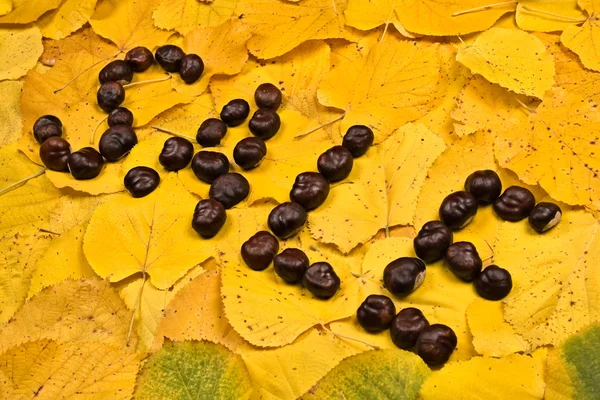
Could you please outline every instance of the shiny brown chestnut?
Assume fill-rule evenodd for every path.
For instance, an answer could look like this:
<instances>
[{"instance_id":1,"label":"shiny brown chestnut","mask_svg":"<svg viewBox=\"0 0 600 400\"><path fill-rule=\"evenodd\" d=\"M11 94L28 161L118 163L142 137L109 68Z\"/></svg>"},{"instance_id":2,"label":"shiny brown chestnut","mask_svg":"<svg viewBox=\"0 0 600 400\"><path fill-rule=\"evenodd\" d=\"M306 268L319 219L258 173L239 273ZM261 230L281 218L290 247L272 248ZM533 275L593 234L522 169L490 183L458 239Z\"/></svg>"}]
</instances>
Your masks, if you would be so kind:
<instances>
[{"instance_id":1,"label":"shiny brown chestnut","mask_svg":"<svg viewBox=\"0 0 600 400\"><path fill-rule=\"evenodd\" d=\"M130 66L126 61L122 60L114 60L101 69L99 73L99 80L101 84L112 81L117 82L123 85L131 82L133 75L133 71Z\"/></svg>"},{"instance_id":2,"label":"shiny brown chestnut","mask_svg":"<svg viewBox=\"0 0 600 400\"><path fill-rule=\"evenodd\" d=\"M116 125L126 125L131 127L133 125L134 117L131 111L124 107L118 107L110 112L107 120L110 128Z\"/></svg>"},{"instance_id":3,"label":"shiny brown chestnut","mask_svg":"<svg viewBox=\"0 0 600 400\"><path fill-rule=\"evenodd\" d=\"M467 226L476 214L478 209L478 203L476 198L471 193L464 191L458 191L447 196L442 202L439 211L440 220L453 230L457 230Z\"/></svg>"},{"instance_id":4,"label":"shiny brown chestnut","mask_svg":"<svg viewBox=\"0 0 600 400\"><path fill-rule=\"evenodd\" d=\"M362 125L352 125L347 131L343 138L342 146L349 150L353 157L356 158L365 154L374 141L374 133L369 127Z\"/></svg>"},{"instance_id":5,"label":"shiny brown chestnut","mask_svg":"<svg viewBox=\"0 0 600 400\"><path fill-rule=\"evenodd\" d=\"M423 226L413 241L415 252L418 257L427 263L433 263L441 259L446 255L446 251L453 241L453 233L442 221L430 221L423 225Z\"/></svg>"},{"instance_id":6,"label":"shiny brown chestnut","mask_svg":"<svg viewBox=\"0 0 600 400\"><path fill-rule=\"evenodd\" d=\"M178 171L186 167L192 159L194 150L193 145L189 140L179 137L171 137L166 140L159 156L159 162L167 171Z\"/></svg>"},{"instance_id":7,"label":"shiny brown chestnut","mask_svg":"<svg viewBox=\"0 0 600 400\"><path fill-rule=\"evenodd\" d=\"M405 296L412 292L420 286L424 280L426 275L426 267L424 262L418 258L408 257L401 257L391 262L385 267L383 277L384 287L393 294L399 296Z\"/></svg>"},{"instance_id":8,"label":"shiny brown chestnut","mask_svg":"<svg viewBox=\"0 0 600 400\"><path fill-rule=\"evenodd\" d=\"M234 127L239 125L243 123L249 115L250 109L249 105L246 100L240 99L234 99L227 103L222 109L220 115L220 119L226 124L230 127Z\"/></svg>"},{"instance_id":9,"label":"shiny brown chestnut","mask_svg":"<svg viewBox=\"0 0 600 400\"><path fill-rule=\"evenodd\" d=\"M446 262L452 273L463 281L470 282L474 280L477 275L481 272L482 266L482 261L474 245L469 242L461 241L450 245L446 254Z\"/></svg>"},{"instance_id":10,"label":"shiny brown chestnut","mask_svg":"<svg viewBox=\"0 0 600 400\"><path fill-rule=\"evenodd\" d=\"M97 150L92 147L85 147L71 154L68 159L68 167L71 174L76 180L85 180L92 179L98 176L102 170L104 164L104 160L101 154Z\"/></svg>"},{"instance_id":11,"label":"shiny brown chestnut","mask_svg":"<svg viewBox=\"0 0 600 400\"><path fill-rule=\"evenodd\" d=\"M287 283L293 284L301 281L303 276L310 264L307 255L302 250L295 248L289 248L276 255L273 261L275 271L279 277L280 277Z\"/></svg>"},{"instance_id":12,"label":"shiny brown chestnut","mask_svg":"<svg viewBox=\"0 0 600 400\"><path fill-rule=\"evenodd\" d=\"M562 210L557 204L548 202L539 202L533 209L529 215L529 223L531 227L539 233L542 233L554 227L560 222L562 215Z\"/></svg>"},{"instance_id":13,"label":"shiny brown chestnut","mask_svg":"<svg viewBox=\"0 0 600 400\"><path fill-rule=\"evenodd\" d=\"M229 209L244 200L248 196L250 189L249 181L239 173L226 173L216 178L212 183L209 190L209 197L222 203L225 208Z\"/></svg>"},{"instance_id":14,"label":"shiny brown chestnut","mask_svg":"<svg viewBox=\"0 0 600 400\"><path fill-rule=\"evenodd\" d=\"M194 173L198 179L211 184L215 179L229 171L230 164L228 159L223 153L208 151L200 151L193 157L191 166Z\"/></svg>"},{"instance_id":15,"label":"shiny brown chestnut","mask_svg":"<svg viewBox=\"0 0 600 400\"><path fill-rule=\"evenodd\" d=\"M356 314L358 323L360 324L362 328L369 332L379 332L389 328L396 313L396 308L393 302L389 297L382 295L369 295L358 308Z\"/></svg>"},{"instance_id":16,"label":"shiny brown chestnut","mask_svg":"<svg viewBox=\"0 0 600 400\"><path fill-rule=\"evenodd\" d=\"M256 271L261 271L267 268L271 263L279 250L279 242L269 231L260 231L256 233L245 242L243 244L241 248L241 254L244 261L250 268Z\"/></svg>"},{"instance_id":17,"label":"shiny brown chestnut","mask_svg":"<svg viewBox=\"0 0 600 400\"><path fill-rule=\"evenodd\" d=\"M49 169L54 171L63 172L68 171L67 161L69 156L71 153L71 145L64 139L57 136L51 136L42 143L39 150L40 157L44 165Z\"/></svg>"},{"instance_id":18,"label":"shiny brown chestnut","mask_svg":"<svg viewBox=\"0 0 600 400\"><path fill-rule=\"evenodd\" d=\"M61 137L63 132L63 127L62 123L59 118L53 115L43 115L36 120L33 127L33 131L35 139L41 144L45 142L48 138L53 137Z\"/></svg>"},{"instance_id":19,"label":"shiny brown chestnut","mask_svg":"<svg viewBox=\"0 0 600 400\"><path fill-rule=\"evenodd\" d=\"M100 108L104 111L108 113L115 109L121 105L125 98L125 91L123 87L119 82L110 81L101 85L97 93L97 102Z\"/></svg>"},{"instance_id":20,"label":"shiny brown chestnut","mask_svg":"<svg viewBox=\"0 0 600 400\"><path fill-rule=\"evenodd\" d=\"M202 74L204 70L204 64L202 58L195 54L186 54L181 60L180 68L179 70L180 76L185 83L190 84L194 83L199 79Z\"/></svg>"},{"instance_id":21,"label":"shiny brown chestnut","mask_svg":"<svg viewBox=\"0 0 600 400\"><path fill-rule=\"evenodd\" d=\"M280 90L274 85L270 83L263 83L257 87L254 94L255 104L260 108L267 108L276 111L279 107L282 101L282 94Z\"/></svg>"},{"instance_id":22,"label":"shiny brown chestnut","mask_svg":"<svg viewBox=\"0 0 600 400\"><path fill-rule=\"evenodd\" d=\"M490 204L499 197L502 191L502 184L500 178L496 172L492 170L480 170L474 172L468 176L465 182L465 191L470 193L482 204Z\"/></svg>"},{"instance_id":23,"label":"shiny brown chestnut","mask_svg":"<svg viewBox=\"0 0 600 400\"><path fill-rule=\"evenodd\" d=\"M211 199L204 199L199 201L195 208L192 221L192 228L202 237L207 239L215 236L220 230L226 222L226 211L224 206L218 201Z\"/></svg>"},{"instance_id":24,"label":"shiny brown chestnut","mask_svg":"<svg viewBox=\"0 0 600 400\"><path fill-rule=\"evenodd\" d=\"M515 186L511 186L505 190L503 194L494 201L493 208L496 214L501 218L508 221L516 222L528 217L535 206L535 197L531 191L523 187Z\"/></svg>"},{"instance_id":25,"label":"shiny brown chestnut","mask_svg":"<svg viewBox=\"0 0 600 400\"><path fill-rule=\"evenodd\" d=\"M221 141L225 135L227 131L227 126L224 122L219 119L215 118L209 118L202 123L199 128L197 132L196 139L198 143L203 147L213 147L219 145Z\"/></svg>"},{"instance_id":26,"label":"shiny brown chestnut","mask_svg":"<svg viewBox=\"0 0 600 400\"><path fill-rule=\"evenodd\" d=\"M290 200L299 204L307 211L315 209L321 205L327 199L330 189L330 184L321 174L314 172L303 172L297 176L290 192Z\"/></svg>"},{"instance_id":27,"label":"shiny brown chestnut","mask_svg":"<svg viewBox=\"0 0 600 400\"><path fill-rule=\"evenodd\" d=\"M239 141L234 148L233 153L234 162L246 171L257 167L261 163L267 152L267 148L265 142L261 139L257 137L248 137Z\"/></svg>"},{"instance_id":28,"label":"shiny brown chestnut","mask_svg":"<svg viewBox=\"0 0 600 400\"><path fill-rule=\"evenodd\" d=\"M482 298L489 300L501 300L509 294L512 288L512 280L511 275L507 270L492 264L485 268L476 278L474 282L476 291Z\"/></svg>"},{"instance_id":29,"label":"shiny brown chestnut","mask_svg":"<svg viewBox=\"0 0 600 400\"><path fill-rule=\"evenodd\" d=\"M125 187L132 197L137 198L145 197L156 189L160 182L160 176L154 169L143 166L136 166L138 167L131 168L124 177L124 185Z\"/></svg>"},{"instance_id":30,"label":"shiny brown chestnut","mask_svg":"<svg viewBox=\"0 0 600 400\"><path fill-rule=\"evenodd\" d=\"M304 208L296 202L284 202L273 208L268 217L268 228L278 237L282 239L288 238L298 233L302 228L306 222L308 216Z\"/></svg>"},{"instance_id":31,"label":"shiny brown chestnut","mask_svg":"<svg viewBox=\"0 0 600 400\"><path fill-rule=\"evenodd\" d=\"M441 324L433 324L424 328L418 337L416 345L416 353L422 358L424 362L430 366L435 366L442 365L447 362L457 345L457 337L453 330L448 326Z\"/></svg>"},{"instance_id":32,"label":"shiny brown chestnut","mask_svg":"<svg viewBox=\"0 0 600 400\"><path fill-rule=\"evenodd\" d=\"M99 148L100 152L105 159L110 162L115 162L130 152L133 147L138 143L137 136L131 127L124 125L115 125L103 133L99 143Z\"/></svg>"},{"instance_id":33,"label":"shiny brown chestnut","mask_svg":"<svg viewBox=\"0 0 600 400\"><path fill-rule=\"evenodd\" d=\"M281 125L281 121L279 115L275 111L265 108L256 110L249 122L249 129L253 135L263 140L267 140L273 137L279 130Z\"/></svg>"},{"instance_id":34,"label":"shiny brown chestnut","mask_svg":"<svg viewBox=\"0 0 600 400\"><path fill-rule=\"evenodd\" d=\"M135 72L143 72L147 70L154 62L154 57L151 51L145 47L139 46L130 50L126 53L125 60L129 65L131 69Z\"/></svg>"},{"instance_id":35,"label":"shiny brown chestnut","mask_svg":"<svg viewBox=\"0 0 600 400\"><path fill-rule=\"evenodd\" d=\"M430 324L420 309L409 307L401 310L394 318L390 327L390 335L393 343L400 349L409 349L415 346L419 334Z\"/></svg>"},{"instance_id":36,"label":"shiny brown chestnut","mask_svg":"<svg viewBox=\"0 0 600 400\"><path fill-rule=\"evenodd\" d=\"M323 299L332 298L340 287L341 281L331 264L324 262L315 262L306 271L302 280L304 287L310 291L315 297Z\"/></svg>"},{"instance_id":37,"label":"shiny brown chestnut","mask_svg":"<svg viewBox=\"0 0 600 400\"><path fill-rule=\"evenodd\" d=\"M179 47L174 45L165 45L158 48L155 53L155 59L164 70L168 72L178 72L180 69L182 60L185 55L184 51Z\"/></svg>"},{"instance_id":38,"label":"shiny brown chestnut","mask_svg":"<svg viewBox=\"0 0 600 400\"><path fill-rule=\"evenodd\" d=\"M336 182L345 179L351 172L353 165L353 157L349 150L342 146L334 146L320 155L317 162L318 171L330 182Z\"/></svg>"}]
</instances>

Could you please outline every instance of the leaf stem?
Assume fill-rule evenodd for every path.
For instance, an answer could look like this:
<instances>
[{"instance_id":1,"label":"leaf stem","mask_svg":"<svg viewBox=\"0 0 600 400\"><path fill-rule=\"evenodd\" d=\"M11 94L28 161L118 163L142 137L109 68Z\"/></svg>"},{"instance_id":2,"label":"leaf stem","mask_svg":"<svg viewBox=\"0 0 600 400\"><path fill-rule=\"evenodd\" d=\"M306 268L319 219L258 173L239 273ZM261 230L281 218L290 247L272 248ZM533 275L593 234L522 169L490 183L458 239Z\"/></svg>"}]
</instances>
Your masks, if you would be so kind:
<instances>
[{"instance_id":1,"label":"leaf stem","mask_svg":"<svg viewBox=\"0 0 600 400\"><path fill-rule=\"evenodd\" d=\"M521 5L522 8L527 11L534 13L551 16L562 19L564 19L579 23L581 23L587 21L587 18L578 18L556 14L554 13L541 10L534 9L524 5Z\"/></svg>"},{"instance_id":2,"label":"leaf stem","mask_svg":"<svg viewBox=\"0 0 600 400\"><path fill-rule=\"evenodd\" d=\"M90 141L89 143L93 145L94 143L94 141L95 133L102 123L108 119L108 115L101 120L99 122L96 126L92 132L91 136L90 137Z\"/></svg>"},{"instance_id":3,"label":"leaf stem","mask_svg":"<svg viewBox=\"0 0 600 400\"><path fill-rule=\"evenodd\" d=\"M488 10L494 7L513 4L517 4L517 1L504 1L506 2L501 2L482 6L476 7L470 9L459 11L453 13L452 16L458 16L469 13L481 11Z\"/></svg>"},{"instance_id":4,"label":"leaf stem","mask_svg":"<svg viewBox=\"0 0 600 400\"><path fill-rule=\"evenodd\" d=\"M122 53L122 50L119 50L116 54L100 60L91 65L79 73L71 79L64 85L58 89L54 91L54 94L58 94L83 74L88 71L92 68L101 63L110 59L115 58Z\"/></svg>"},{"instance_id":5,"label":"leaf stem","mask_svg":"<svg viewBox=\"0 0 600 400\"><path fill-rule=\"evenodd\" d=\"M2 195L25 184L28 181L35 178L40 176L45 173L46 169L47 168L42 168L41 170L33 174L9 185L2 189L0 189L0 195Z\"/></svg>"},{"instance_id":6,"label":"leaf stem","mask_svg":"<svg viewBox=\"0 0 600 400\"><path fill-rule=\"evenodd\" d=\"M359 343L363 344L376 350L382 349L378 346L369 343L365 341L347 336L337 333L333 331L329 328L324 326L325 325L321 325L324 329L328 331L336 337L342 339L344 339L358 342Z\"/></svg>"},{"instance_id":7,"label":"leaf stem","mask_svg":"<svg viewBox=\"0 0 600 400\"><path fill-rule=\"evenodd\" d=\"M170 134L174 136L181 137L189 140L193 142L197 141L196 140L196 138L179 133L168 129L153 125L153 126L150 127L152 128L162 132Z\"/></svg>"},{"instance_id":8,"label":"leaf stem","mask_svg":"<svg viewBox=\"0 0 600 400\"><path fill-rule=\"evenodd\" d=\"M537 111L533 109L528 106L520 100L515 96L516 97L514 97L517 102L530 113L533 114L537 113L535 112Z\"/></svg>"},{"instance_id":9,"label":"leaf stem","mask_svg":"<svg viewBox=\"0 0 600 400\"><path fill-rule=\"evenodd\" d=\"M335 2L335 0L331 0L332 6L333 4L333 9L336 16L338 16L338 13L337 8Z\"/></svg>"},{"instance_id":10,"label":"leaf stem","mask_svg":"<svg viewBox=\"0 0 600 400\"><path fill-rule=\"evenodd\" d=\"M127 89L128 88L138 85L150 83L160 82L168 80L172 78L172 74L167 74L167 76L163 78L160 78L142 81L135 82L123 85L123 88Z\"/></svg>"},{"instance_id":11,"label":"leaf stem","mask_svg":"<svg viewBox=\"0 0 600 400\"><path fill-rule=\"evenodd\" d=\"M142 271L142 283L140 287L135 306L134 307L130 323L130 325L128 333L126 345L129 346L132 331L135 318L135 316L139 307L141 300L143 288L146 281L146 273Z\"/></svg>"},{"instance_id":12,"label":"leaf stem","mask_svg":"<svg viewBox=\"0 0 600 400\"><path fill-rule=\"evenodd\" d=\"M344 112L343 114L336 118L323 124L316 127L308 131L301 134L295 136L294 139L297 139L308 135L322 128L332 124L344 118L345 114Z\"/></svg>"}]
</instances>

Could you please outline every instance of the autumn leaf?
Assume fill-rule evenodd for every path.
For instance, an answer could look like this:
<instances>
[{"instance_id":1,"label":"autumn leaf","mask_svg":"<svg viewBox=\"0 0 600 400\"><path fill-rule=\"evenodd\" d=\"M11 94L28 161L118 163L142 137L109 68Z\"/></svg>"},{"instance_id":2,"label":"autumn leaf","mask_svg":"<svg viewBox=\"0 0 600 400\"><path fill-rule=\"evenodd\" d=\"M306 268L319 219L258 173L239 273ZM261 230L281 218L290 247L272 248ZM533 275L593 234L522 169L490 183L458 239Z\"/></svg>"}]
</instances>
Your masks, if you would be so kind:
<instances>
[{"instance_id":1,"label":"autumn leaf","mask_svg":"<svg viewBox=\"0 0 600 400\"><path fill-rule=\"evenodd\" d=\"M40 30L35 26L32 25L21 29L0 28L0 51L3 56L0 62L0 80L11 79L17 79L25 75L31 69L35 66L37 60L42 53L43 49Z\"/></svg>"},{"instance_id":2,"label":"autumn leaf","mask_svg":"<svg viewBox=\"0 0 600 400\"><path fill-rule=\"evenodd\" d=\"M526 31L550 32L561 31L569 27L578 20L584 19L586 17L577 5L577 0L538 0L536 1L521 1L517 6L515 17L517 23L520 28Z\"/></svg>"},{"instance_id":3,"label":"autumn leaf","mask_svg":"<svg viewBox=\"0 0 600 400\"><path fill-rule=\"evenodd\" d=\"M156 26L163 29L174 30L184 35L199 26L207 28L216 27L224 23L231 18L238 2L234 0L215 0L211 1L185 0L162 0L152 15Z\"/></svg>"},{"instance_id":4,"label":"autumn leaf","mask_svg":"<svg viewBox=\"0 0 600 400\"><path fill-rule=\"evenodd\" d=\"M0 147L16 141L20 137L22 126L22 117L20 107L20 98L23 87L23 83L19 81L4 81L0 83L0 96L3 100L0 104L0 114L4 116L0 125Z\"/></svg>"},{"instance_id":5,"label":"autumn leaf","mask_svg":"<svg viewBox=\"0 0 600 400\"><path fill-rule=\"evenodd\" d=\"M12 0L11 8L10 12L0 18L0 24L27 24L36 21L41 16L48 11L57 8L60 4L62 0L37 0L33 6L29 0Z\"/></svg>"},{"instance_id":6,"label":"autumn leaf","mask_svg":"<svg viewBox=\"0 0 600 400\"><path fill-rule=\"evenodd\" d=\"M79 29L86 24L93 13L98 0L63 0L58 8L50 12L45 14L37 20L37 24L41 31L44 37L55 39L63 39Z\"/></svg>"},{"instance_id":7,"label":"autumn leaf","mask_svg":"<svg viewBox=\"0 0 600 400\"><path fill-rule=\"evenodd\" d=\"M57 234L65 233L75 226L80 225L86 227L96 207L105 201L111 196L92 196L81 193L74 192L59 199L58 203L54 207L50 216L49 230Z\"/></svg>"},{"instance_id":8,"label":"autumn leaf","mask_svg":"<svg viewBox=\"0 0 600 400\"><path fill-rule=\"evenodd\" d=\"M365 31L371 30L385 24L386 30L391 23L404 37L413 38L416 36L406 30L398 18L395 9L402 7L402 1L398 0L386 0L373 3L368 0L348 0L348 4L344 11L347 25Z\"/></svg>"},{"instance_id":9,"label":"autumn leaf","mask_svg":"<svg viewBox=\"0 0 600 400\"><path fill-rule=\"evenodd\" d=\"M577 22L584 23L580 26L574 24L565 28L561 36L562 43L580 57L581 61L586 68L596 71L600 71L600 60L598 43L600 42L600 25L598 15L600 11L600 4L595 0L579 0L578 5L589 14L587 19L582 19Z\"/></svg>"}]
</instances>

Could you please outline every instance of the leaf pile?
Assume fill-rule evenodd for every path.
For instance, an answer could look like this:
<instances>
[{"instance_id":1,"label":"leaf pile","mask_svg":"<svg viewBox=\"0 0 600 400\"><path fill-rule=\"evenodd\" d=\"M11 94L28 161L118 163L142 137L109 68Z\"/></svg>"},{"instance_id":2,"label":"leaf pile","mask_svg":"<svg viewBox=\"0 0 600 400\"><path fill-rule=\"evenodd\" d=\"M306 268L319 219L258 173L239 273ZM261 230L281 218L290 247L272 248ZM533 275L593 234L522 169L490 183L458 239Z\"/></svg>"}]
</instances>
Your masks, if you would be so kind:
<instances>
[{"instance_id":1,"label":"leaf pile","mask_svg":"<svg viewBox=\"0 0 600 400\"><path fill-rule=\"evenodd\" d=\"M596 0L558 0L517 2L413 0L36 0L0 1L0 238L0 398L178 399L197 398L233 399L437 399L441 398L592 399L599 398L600 293L600 3ZM497 171L505 187L519 185L528 187L539 201L557 201L564 213L559 226L540 236L525 223L502 222L489 207L481 207L471 224L455 234L455 240L473 241L484 260L510 270L515 287L501 303L484 300L439 262L429 266L424 284L406 298L393 298L397 308L419 307L428 319L451 326L459 342L448 364L432 371L415 354L395 348L387 332L370 335L356 323L356 309L369 294L391 295L382 287L382 269L395 258L414 255L412 239L424 223L437 218L439 204L447 194L461 189L468 174L481 168ZM168 131L194 138L199 125L235 97L247 100L255 112L254 88L268 81L283 91L280 132L268 142L268 155L257 169L243 172L252 187L247 199L228 211L225 225L213 239L201 239L190 225L195 204L208 196L209 185L198 180L189 168L170 173L157 162ZM267 229L267 216L274 205L288 200L291 186L299 172L315 171L317 156L340 141L350 125L366 124L375 132L375 145L355 163L349 178L333 185L325 204L310 213L307 225L297 236L281 242L281 248L301 247L312 260L332 263L343 284L328 302L314 298L303 286L285 284L271 268L260 272L249 269L240 256L240 245L257 231ZM44 168L31 130L40 115L53 114L64 123L64 136L75 150L97 144L108 124L96 101L99 69L140 45L154 50L168 42L201 56L206 67L200 80L187 86L177 74L166 76L157 64L134 78L123 105L133 112L138 143L126 158L105 165L97 179L82 181ZM158 190L143 198L133 199L123 187L123 176L134 166L151 166L162 176ZM229 129L218 150L232 159L234 145L249 134L245 124Z\"/></svg>"}]
</instances>

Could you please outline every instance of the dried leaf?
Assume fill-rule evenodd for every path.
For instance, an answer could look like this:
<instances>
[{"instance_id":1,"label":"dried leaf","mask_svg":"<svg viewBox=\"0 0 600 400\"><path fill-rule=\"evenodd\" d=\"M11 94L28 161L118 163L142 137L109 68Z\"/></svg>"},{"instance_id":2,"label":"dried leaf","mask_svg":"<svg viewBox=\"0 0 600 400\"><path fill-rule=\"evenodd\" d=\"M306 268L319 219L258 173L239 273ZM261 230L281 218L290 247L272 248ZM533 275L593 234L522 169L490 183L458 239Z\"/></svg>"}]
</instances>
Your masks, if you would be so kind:
<instances>
[{"instance_id":1,"label":"dried leaf","mask_svg":"<svg viewBox=\"0 0 600 400\"><path fill-rule=\"evenodd\" d=\"M216 27L224 23L231 18L238 2L234 0L216 0L210 1L200 0L162 0L152 15L156 26L163 29L174 30L184 35L197 27L209 28Z\"/></svg>"},{"instance_id":2,"label":"dried leaf","mask_svg":"<svg viewBox=\"0 0 600 400\"><path fill-rule=\"evenodd\" d=\"M561 31L572 25L576 20L586 18L577 5L577 0L537 0L535 1L523 1L518 4L515 17L517 23L520 28L527 31L550 32Z\"/></svg>"},{"instance_id":3,"label":"dried leaf","mask_svg":"<svg viewBox=\"0 0 600 400\"><path fill-rule=\"evenodd\" d=\"M41 16L48 11L57 8L60 4L62 0L37 0L33 6L30 0L12 0L11 8L10 12L0 18L0 24L25 24L36 21Z\"/></svg>"},{"instance_id":4,"label":"dried leaf","mask_svg":"<svg viewBox=\"0 0 600 400\"><path fill-rule=\"evenodd\" d=\"M23 76L35 66L37 60L43 52L43 48L40 31L36 26L32 25L20 29L0 28L0 52L3 56L0 60L0 80L11 79L17 79ZM0 21L4 18L0 17Z\"/></svg>"},{"instance_id":5,"label":"dried leaf","mask_svg":"<svg viewBox=\"0 0 600 400\"><path fill-rule=\"evenodd\" d=\"M600 5L597 0L579 0L578 3L581 8L587 12L589 16L581 26L571 25L565 28L561 36L561 40L563 44L578 55L585 67L596 71L600 71L600 50L599 46L600 40L600 24L598 14L600 11Z\"/></svg>"},{"instance_id":6,"label":"dried leaf","mask_svg":"<svg viewBox=\"0 0 600 400\"><path fill-rule=\"evenodd\" d=\"M45 14L36 22L44 37L55 39L63 39L79 29L88 22L94 11L98 0L63 0L59 7L51 12Z\"/></svg>"},{"instance_id":7,"label":"dried leaf","mask_svg":"<svg viewBox=\"0 0 600 400\"><path fill-rule=\"evenodd\" d=\"M22 118L20 106L20 99L23 88L23 83L19 81L5 81L0 83L0 96L3 100L0 104L0 113L3 117L0 123L0 147L16 141L20 137L22 126Z\"/></svg>"}]
</instances>

